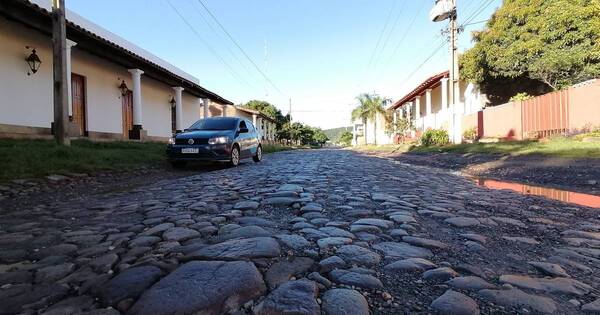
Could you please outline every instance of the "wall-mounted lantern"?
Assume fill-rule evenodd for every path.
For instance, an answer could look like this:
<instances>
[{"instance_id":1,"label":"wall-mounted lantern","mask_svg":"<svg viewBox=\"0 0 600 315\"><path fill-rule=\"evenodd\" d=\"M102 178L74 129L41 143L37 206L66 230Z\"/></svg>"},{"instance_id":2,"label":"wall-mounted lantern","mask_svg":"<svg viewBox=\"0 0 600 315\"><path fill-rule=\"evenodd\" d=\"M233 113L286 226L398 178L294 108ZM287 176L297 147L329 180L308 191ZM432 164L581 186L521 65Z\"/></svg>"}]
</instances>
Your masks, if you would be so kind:
<instances>
[{"instance_id":1,"label":"wall-mounted lantern","mask_svg":"<svg viewBox=\"0 0 600 315\"><path fill-rule=\"evenodd\" d=\"M34 74L39 70L41 63L41 61L39 57L36 52L35 48L26 45L26 49L31 49L31 53L25 60L27 63L31 72L26 73L29 75Z\"/></svg>"},{"instance_id":2,"label":"wall-mounted lantern","mask_svg":"<svg viewBox=\"0 0 600 315\"><path fill-rule=\"evenodd\" d=\"M175 101L174 96L171 96L171 101L170 99L169 103L171 107L171 108L175 108L176 104L176 99Z\"/></svg>"},{"instance_id":3,"label":"wall-mounted lantern","mask_svg":"<svg viewBox=\"0 0 600 315\"><path fill-rule=\"evenodd\" d=\"M123 79L121 83L119 86L120 87L118 87L121 92L122 97L123 96L126 96L129 90L125 82L124 81Z\"/></svg>"}]
</instances>

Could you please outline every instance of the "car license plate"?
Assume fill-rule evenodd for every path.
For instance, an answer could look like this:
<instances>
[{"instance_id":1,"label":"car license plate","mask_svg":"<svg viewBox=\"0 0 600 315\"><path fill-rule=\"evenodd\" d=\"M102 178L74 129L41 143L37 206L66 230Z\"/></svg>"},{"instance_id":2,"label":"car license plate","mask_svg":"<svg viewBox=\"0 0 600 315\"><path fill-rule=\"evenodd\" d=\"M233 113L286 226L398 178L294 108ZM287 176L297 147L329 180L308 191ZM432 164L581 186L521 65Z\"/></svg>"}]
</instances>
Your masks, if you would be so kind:
<instances>
[{"instance_id":1,"label":"car license plate","mask_svg":"<svg viewBox=\"0 0 600 315\"><path fill-rule=\"evenodd\" d=\"M182 154L195 154L199 153L199 148L182 148L181 151Z\"/></svg>"}]
</instances>

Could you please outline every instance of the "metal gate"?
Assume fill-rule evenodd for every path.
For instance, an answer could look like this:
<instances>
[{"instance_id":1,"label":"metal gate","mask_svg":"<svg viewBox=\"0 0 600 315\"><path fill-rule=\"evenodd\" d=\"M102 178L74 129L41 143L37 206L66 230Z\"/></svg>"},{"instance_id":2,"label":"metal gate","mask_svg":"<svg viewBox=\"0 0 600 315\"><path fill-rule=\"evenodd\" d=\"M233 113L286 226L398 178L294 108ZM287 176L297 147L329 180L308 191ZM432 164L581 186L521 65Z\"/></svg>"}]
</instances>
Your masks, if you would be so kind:
<instances>
[{"instance_id":1,"label":"metal gate","mask_svg":"<svg viewBox=\"0 0 600 315\"><path fill-rule=\"evenodd\" d=\"M522 130L524 138L542 138L554 135L567 133L569 129L569 103L568 90L563 90L536 97L522 102L521 110L522 112Z\"/></svg>"}]
</instances>

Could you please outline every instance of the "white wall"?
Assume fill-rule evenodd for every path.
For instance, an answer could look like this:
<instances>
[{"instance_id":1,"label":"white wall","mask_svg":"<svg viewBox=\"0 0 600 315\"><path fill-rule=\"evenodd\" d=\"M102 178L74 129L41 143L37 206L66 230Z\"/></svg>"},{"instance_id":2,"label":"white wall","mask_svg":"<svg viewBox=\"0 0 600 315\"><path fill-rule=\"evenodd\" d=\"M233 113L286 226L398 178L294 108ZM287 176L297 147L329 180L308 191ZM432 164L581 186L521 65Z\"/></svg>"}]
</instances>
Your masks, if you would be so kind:
<instances>
[{"instance_id":1,"label":"white wall","mask_svg":"<svg viewBox=\"0 0 600 315\"><path fill-rule=\"evenodd\" d=\"M171 98L174 94L174 90L169 86L158 82L148 77L142 76L142 128L147 131L148 136L159 137L168 137L172 135L171 126L171 107L170 102Z\"/></svg>"},{"instance_id":2,"label":"white wall","mask_svg":"<svg viewBox=\"0 0 600 315\"><path fill-rule=\"evenodd\" d=\"M203 114L203 107L200 106L201 100L194 96L185 93L184 90L182 99L183 107L183 113L182 126L184 129L189 127L198 120L200 119Z\"/></svg>"},{"instance_id":3,"label":"white wall","mask_svg":"<svg viewBox=\"0 0 600 315\"><path fill-rule=\"evenodd\" d=\"M371 119L367 120L367 122L364 133L366 133L366 144L373 144L377 143L379 145L389 144L392 143L392 137L385 132L385 117L382 113L376 116L376 121Z\"/></svg>"},{"instance_id":4,"label":"white wall","mask_svg":"<svg viewBox=\"0 0 600 315\"><path fill-rule=\"evenodd\" d=\"M122 115L122 106L121 93L118 87L121 82L119 79L125 80L127 86L132 87L131 77L127 70L100 58L93 56L86 52L79 50L76 46L72 48L72 72L81 75L85 77L86 92L86 115L87 131L98 132L121 134L123 132Z\"/></svg>"},{"instance_id":5,"label":"white wall","mask_svg":"<svg viewBox=\"0 0 600 315\"><path fill-rule=\"evenodd\" d=\"M23 26L0 18L0 124L18 125L50 128L53 117L52 62L51 42L49 38L24 28ZM34 46L42 62L38 72L29 76L27 74L29 69L24 59L31 53L24 46Z\"/></svg>"},{"instance_id":6,"label":"white wall","mask_svg":"<svg viewBox=\"0 0 600 315\"><path fill-rule=\"evenodd\" d=\"M2 46L0 53L0 124L50 128L53 116L52 66L51 43L50 38L16 23L0 18L0 42ZM72 50L72 72L81 75L85 78L86 114L87 131L122 135L122 105L121 94L118 87L122 79L132 89L131 75L126 69L104 59L96 57L74 46ZM143 127L152 137L170 137L171 131L170 96L175 94L171 87L142 75L142 113ZM202 109L199 104L199 99L183 91L183 127L188 127L201 117ZM25 46L34 46L42 62L38 73L27 76L28 67L25 61L30 52Z\"/></svg>"}]
</instances>

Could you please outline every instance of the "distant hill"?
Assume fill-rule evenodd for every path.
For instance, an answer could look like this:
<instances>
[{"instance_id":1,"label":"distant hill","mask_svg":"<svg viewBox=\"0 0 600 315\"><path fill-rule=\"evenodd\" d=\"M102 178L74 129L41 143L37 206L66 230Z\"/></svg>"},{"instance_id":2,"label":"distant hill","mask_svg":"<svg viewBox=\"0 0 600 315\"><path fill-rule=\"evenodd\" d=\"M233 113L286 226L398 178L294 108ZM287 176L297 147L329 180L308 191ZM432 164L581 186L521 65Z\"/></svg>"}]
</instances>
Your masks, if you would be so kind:
<instances>
[{"instance_id":1,"label":"distant hill","mask_svg":"<svg viewBox=\"0 0 600 315\"><path fill-rule=\"evenodd\" d=\"M338 141L341 133L344 131L348 131L352 132L352 127L339 127L341 128L326 129L322 131L327 135L327 136L330 140L330 141L334 143Z\"/></svg>"}]
</instances>

